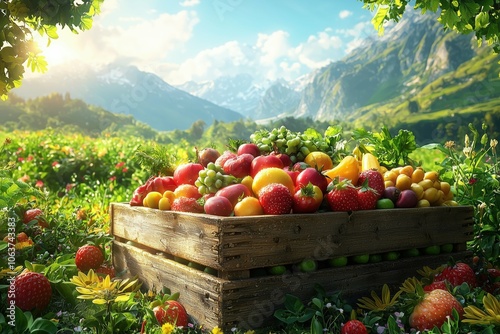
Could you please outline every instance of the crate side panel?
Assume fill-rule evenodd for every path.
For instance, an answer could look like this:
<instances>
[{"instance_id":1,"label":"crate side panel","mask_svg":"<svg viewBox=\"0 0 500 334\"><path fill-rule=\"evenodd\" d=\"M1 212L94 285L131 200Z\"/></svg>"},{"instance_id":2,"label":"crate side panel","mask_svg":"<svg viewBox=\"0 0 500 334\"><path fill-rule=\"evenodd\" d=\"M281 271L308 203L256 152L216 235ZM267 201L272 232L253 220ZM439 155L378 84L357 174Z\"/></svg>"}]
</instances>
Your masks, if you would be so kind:
<instances>
[{"instance_id":1,"label":"crate side panel","mask_svg":"<svg viewBox=\"0 0 500 334\"><path fill-rule=\"evenodd\" d=\"M133 207L127 204L119 203L111 203L112 215L112 232L114 236L140 244L156 250L184 258L210 267L219 268L219 258L218 247L219 243L219 220L208 218L204 215L198 215L158 210L142 207Z\"/></svg>"},{"instance_id":2,"label":"crate side panel","mask_svg":"<svg viewBox=\"0 0 500 334\"><path fill-rule=\"evenodd\" d=\"M114 240L113 245L113 263L117 272L125 272L126 276L138 276L143 284L143 289L150 289L154 291L158 291L165 287L169 288L173 293L178 292L180 293L179 301L185 306L188 313L192 317L199 323L213 327L218 325L221 317L220 301L221 293L221 279L162 257Z\"/></svg>"},{"instance_id":3,"label":"crate side panel","mask_svg":"<svg viewBox=\"0 0 500 334\"><path fill-rule=\"evenodd\" d=\"M234 327L250 329L270 325L275 321L273 313L282 306L286 294L290 293L300 298L305 302L309 301L315 295L314 290L316 284L320 285L329 293L341 292L343 296L352 302L356 302L359 297L367 296L372 289L380 295L380 291L383 285L387 284L394 289L399 287L406 278L417 275L417 271L425 266L437 267L447 262L451 254L432 256L424 256L380 263L376 264L352 265L341 268L326 269L311 273L290 273L280 276L273 276L243 280L228 281L223 284L222 297L222 315L221 324L227 329ZM470 252L459 252L454 254L455 259L469 262L472 256Z\"/></svg>"}]
</instances>

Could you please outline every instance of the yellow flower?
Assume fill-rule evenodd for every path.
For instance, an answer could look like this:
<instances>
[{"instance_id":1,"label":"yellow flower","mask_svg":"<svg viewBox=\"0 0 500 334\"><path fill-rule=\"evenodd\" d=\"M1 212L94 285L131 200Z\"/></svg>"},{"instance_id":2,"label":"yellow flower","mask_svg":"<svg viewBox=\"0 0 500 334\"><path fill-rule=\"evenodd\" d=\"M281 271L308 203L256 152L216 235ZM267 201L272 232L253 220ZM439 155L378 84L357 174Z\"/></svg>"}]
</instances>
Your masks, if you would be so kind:
<instances>
[{"instance_id":1,"label":"yellow flower","mask_svg":"<svg viewBox=\"0 0 500 334\"><path fill-rule=\"evenodd\" d=\"M500 325L500 301L496 297L489 293L483 297L483 304L486 312L482 310L475 306L470 305L464 308L464 318L463 322L480 325Z\"/></svg>"},{"instance_id":2,"label":"yellow flower","mask_svg":"<svg viewBox=\"0 0 500 334\"><path fill-rule=\"evenodd\" d=\"M222 330L217 326L213 328L211 332L213 334L224 334Z\"/></svg>"},{"instance_id":3,"label":"yellow flower","mask_svg":"<svg viewBox=\"0 0 500 334\"><path fill-rule=\"evenodd\" d=\"M384 284L382 290L381 299L373 290L371 293L372 299L365 297L359 299L358 307L369 310L378 311L383 311L389 307L393 306L396 303L399 296L402 292L400 289L391 299L390 290L387 284Z\"/></svg>"},{"instance_id":4,"label":"yellow flower","mask_svg":"<svg viewBox=\"0 0 500 334\"><path fill-rule=\"evenodd\" d=\"M21 266L17 266L19 267L14 268L14 270L10 270L9 268L1 269L0 272L0 279L2 279L6 277L10 277L13 276L22 271L23 267Z\"/></svg>"},{"instance_id":5,"label":"yellow flower","mask_svg":"<svg viewBox=\"0 0 500 334\"><path fill-rule=\"evenodd\" d=\"M28 239L27 241L17 242L15 245L15 249L17 250L21 250L25 248L28 248L33 246L33 242L32 239Z\"/></svg>"},{"instance_id":6,"label":"yellow flower","mask_svg":"<svg viewBox=\"0 0 500 334\"><path fill-rule=\"evenodd\" d=\"M162 334L171 334L175 327L173 324L166 322L168 323L163 324L161 328L162 330Z\"/></svg>"},{"instance_id":7,"label":"yellow flower","mask_svg":"<svg viewBox=\"0 0 500 334\"><path fill-rule=\"evenodd\" d=\"M410 293L414 293L416 292L416 288L418 285L422 285L420 281L415 277L410 277L412 278L407 278L403 283L400 289L401 292Z\"/></svg>"}]
</instances>

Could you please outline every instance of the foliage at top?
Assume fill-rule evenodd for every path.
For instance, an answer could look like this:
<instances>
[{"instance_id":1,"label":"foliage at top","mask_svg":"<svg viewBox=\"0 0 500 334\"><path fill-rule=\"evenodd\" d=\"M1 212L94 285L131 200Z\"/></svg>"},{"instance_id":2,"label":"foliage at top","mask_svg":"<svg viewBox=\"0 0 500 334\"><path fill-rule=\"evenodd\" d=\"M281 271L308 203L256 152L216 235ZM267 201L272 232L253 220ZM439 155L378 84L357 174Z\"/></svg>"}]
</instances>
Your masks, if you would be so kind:
<instances>
[{"instance_id":1,"label":"foliage at top","mask_svg":"<svg viewBox=\"0 0 500 334\"><path fill-rule=\"evenodd\" d=\"M101 4L105 0L91 0L71 1L49 0L40 1L28 0L9 0L0 2L0 58L0 97L6 100L8 92L12 89L20 86L25 70L25 61L32 71L46 72L47 64L34 40L34 32L46 37L49 45L51 40L58 38L57 27L63 28L67 27L73 32L84 31L92 28L92 17L99 13Z\"/></svg>"},{"instance_id":2,"label":"foliage at top","mask_svg":"<svg viewBox=\"0 0 500 334\"><path fill-rule=\"evenodd\" d=\"M468 34L474 32L480 46L484 40L493 47L496 52L500 52L499 25L500 27L500 3L495 0L475 0L461 1L455 0L451 1L447 0L415 0L414 9L420 9L423 14L428 11L436 12L440 10L439 22L447 29L454 30L462 34ZM364 7L376 12L371 22L380 33L384 33L384 23L390 21L399 21L403 15L407 7L412 1L408 0L361 0L365 3Z\"/></svg>"}]
</instances>

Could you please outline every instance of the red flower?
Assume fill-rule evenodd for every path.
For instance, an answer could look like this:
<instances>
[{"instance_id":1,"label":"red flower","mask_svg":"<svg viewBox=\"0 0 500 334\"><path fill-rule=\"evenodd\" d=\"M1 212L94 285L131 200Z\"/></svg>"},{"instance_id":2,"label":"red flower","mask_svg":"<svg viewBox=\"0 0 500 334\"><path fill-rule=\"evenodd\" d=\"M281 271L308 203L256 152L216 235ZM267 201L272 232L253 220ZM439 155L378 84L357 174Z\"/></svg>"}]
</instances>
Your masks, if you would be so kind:
<instances>
[{"instance_id":1,"label":"red flower","mask_svg":"<svg viewBox=\"0 0 500 334\"><path fill-rule=\"evenodd\" d=\"M118 169L124 166L125 164L125 162L120 162L116 164L115 167L116 168Z\"/></svg>"},{"instance_id":2,"label":"red flower","mask_svg":"<svg viewBox=\"0 0 500 334\"><path fill-rule=\"evenodd\" d=\"M112 182L116 180L116 176L113 176L108 179Z\"/></svg>"},{"instance_id":3,"label":"red flower","mask_svg":"<svg viewBox=\"0 0 500 334\"><path fill-rule=\"evenodd\" d=\"M40 180L38 180L35 185L35 187L42 188L44 186L44 182Z\"/></svg>"},{"instance_id":4,"label":"red flower","mask_svg":"<svg viewBox=\"0 0 500 334\"><path fill-rule=\"evenodd\" d=\"M475 178L470 178L468 184L471 185L475 184L477 181L477 179Z\"/></svg>"},{"instance_id":5,"label":"red flower","mask_svg":"<svg viewBox=\"0 0 500 334\"><path fill-rule=\"evenodd\" d=\"M125 173L128 171L128 167L127 169L126 167L122 169L122 172Z\"/></svg>"},{"instance_id":6,"label":"red flower","mask_svg":"<svg viewBox=\"0 0 500 334\"><path fill-rule=\"evenodd\" d=\"M55 161L52 163L52 167L59 167L60 165L61 164L57 161Z\"/></svg>"}]
</instances>

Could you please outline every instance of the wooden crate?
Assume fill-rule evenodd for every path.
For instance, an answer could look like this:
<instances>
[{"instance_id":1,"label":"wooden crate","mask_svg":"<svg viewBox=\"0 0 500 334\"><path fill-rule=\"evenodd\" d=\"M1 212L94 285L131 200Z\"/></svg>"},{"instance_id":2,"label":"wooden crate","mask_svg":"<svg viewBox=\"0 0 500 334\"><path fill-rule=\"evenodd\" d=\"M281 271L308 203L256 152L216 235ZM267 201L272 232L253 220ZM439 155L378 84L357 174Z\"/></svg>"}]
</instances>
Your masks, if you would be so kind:
<instances>
[{"instance_id":1,"label":"wooden crate","mask_svg":"<svg viewBox=\"0 0 500 334\"><path fill-rule=\"evenodd\" d=\"M207 215L162 211L115 202L111 206L111 226L114 237L113 259L116 269L141 278L145 288L160 289L164 286L181 293L180 299L195 320L206 327L219 326L226 329L236 326L240 328L257 328L272 321L274 310L280 306L286 293L292 293L306 300L312 296L315 283L321 284L328 292L341 291L344 296L357 296L373 289L378 290L384 283L398 284L424 266L439 266L450 258L466 260L472 256L466 250L466 242L473 238L473 208L464 206L360 211L351 213L339 212L293 215L245 217L217 217ZM290 265L311 257L319 261L340 256L381 253L450 243L454 245L453 254L408 258L372 264L350 265L340 268L325 268L312 273L289 272L281 276L254 277L252 273L262 268L283 264ZM217 274L212 275L172 260L177 257L215 269Z\"/></svg>"}]
</instances>

